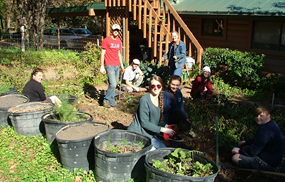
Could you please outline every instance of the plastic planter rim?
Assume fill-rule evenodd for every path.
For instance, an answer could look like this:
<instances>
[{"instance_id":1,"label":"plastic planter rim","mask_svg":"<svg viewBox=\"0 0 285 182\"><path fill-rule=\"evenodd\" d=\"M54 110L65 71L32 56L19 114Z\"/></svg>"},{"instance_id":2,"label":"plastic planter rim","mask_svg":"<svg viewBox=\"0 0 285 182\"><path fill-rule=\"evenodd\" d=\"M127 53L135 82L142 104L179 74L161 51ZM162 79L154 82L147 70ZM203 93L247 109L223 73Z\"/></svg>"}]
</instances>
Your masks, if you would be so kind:
<instances>
[{"instance_id":1,"label":"plastic planter rim","mask_svg":"<svg viewBox=\"0 0 285 182\"><path fill-rule=\"evenodd\" d=\"M84 114L89 115L89 118L83 121L70 122L60 121L54 121L46 118L51 115L56 115L54 114L48 113L42 116L42 121L43 119L44 123L52 124L61 123L66 123L77 124L85 122L91 122L93 120L93 116L90 114L85 112L75 111L76 112L79 114Z\"/></svg>"}]
</instances>

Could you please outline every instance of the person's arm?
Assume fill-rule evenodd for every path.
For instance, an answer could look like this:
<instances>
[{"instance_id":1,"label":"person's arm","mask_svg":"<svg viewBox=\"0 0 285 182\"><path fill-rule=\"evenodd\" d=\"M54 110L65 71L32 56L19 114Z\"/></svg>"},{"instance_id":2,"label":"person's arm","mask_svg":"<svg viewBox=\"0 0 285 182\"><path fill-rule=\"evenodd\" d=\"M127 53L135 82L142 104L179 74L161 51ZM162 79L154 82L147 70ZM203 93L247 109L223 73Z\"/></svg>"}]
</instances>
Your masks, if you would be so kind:
<instances>
[{"instance_id":1,"label":"person's arm","mask_svg":"<svg viewBox=\"0 0 285 182\"><path fill-rule=\"evenodd\" d=\"M135 86L131 84L132 83L128 80L125 80L126 85L130 86L130 87L134 88Z\"/></svg>"},{"instance_id":2,"label":"person's arm","mask_svg":"<svg viewBox=\"0 0 285 182\"><path fill-rule=\"evenodd\" d=\"M179 89L180 98L181 96L181 101L180 110L183 115L183 117L186 121L188 118L184 108L183 97L181 92Z\"/></svg>"},{"instance_id":3,"label":"person's arm","mask_svg":"<svg viewBox=\"0 0 285 182\"><path fill-rule=\"evenodd\" d=\"M253 143L251 145L240 149L239 153L248 156L257 156L264 148L268 142L270 138L270 136L266 131L262 129L257 131L255 137L254 135Z\"/></svg>"},{"instance_id":4,"label":"person's arm","mask_svg":"<svg viewBox=\"0 0 285 182\"><path fill-rule=\"evenodd\" d=\"M168 118L171 111L171 106L173 102L173 98L168 91L164 91L163 94L163 109L164 123L168 124L169 122Z\"/></svg>"},{"instance_id":5,"label":"person's arm","mask_svg":"<svg viewBox=\"0 0 285 182\"><path fill-rule=\"evenodd\" d=\"M209 80L206 85L207 91L212 94L214 91L212 87L212 84L210 80Z\"/></svg>"},{"instance_id":6,"label":"person's arm","mask_svg":"<svg viewBox=\"0 0 285 182\"><path fill-rule=\"evenodd\" d=\"M39 86L37 88L39 89L37 89L39 97L40 97L41 101L42 101L46 100L46 96L44 92L44 90L42 84L39 83Z\"/></svg>"},{"instance_id":7,"label":"person's arm","mask_svg":"<svg viewBox=\"0 0 285 182\"><path fill-rule=\"evenodd\" d=\"M202 94L204 93L204 84L202 82L202 77L200 76L199 75L196 79L196 84L198 85L198 89L201 95Z\"/></svg>"}]
</instances>

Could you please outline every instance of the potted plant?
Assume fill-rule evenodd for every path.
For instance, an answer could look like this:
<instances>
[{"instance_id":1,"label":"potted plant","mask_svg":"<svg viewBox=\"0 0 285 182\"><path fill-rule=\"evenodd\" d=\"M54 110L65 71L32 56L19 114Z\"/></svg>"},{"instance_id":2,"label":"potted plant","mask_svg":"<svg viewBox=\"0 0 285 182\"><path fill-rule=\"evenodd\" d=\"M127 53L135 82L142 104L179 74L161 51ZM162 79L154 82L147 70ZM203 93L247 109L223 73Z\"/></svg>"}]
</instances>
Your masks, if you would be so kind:
<instances>
[{"instance_id":1,"label":"potted plant","mask_svg":"<svg viewBox=\"0 0 285 182\"><path fill-rule=\"evenodd\" d=\"M6 95L0 96L0 125L6 127L10 124L11 124L9 120L8 113L8 109L14 106L29 102L29 98L21 94L8 94L10 95Z\"/></svg>"},{"instance_id":2,"label":"potted plant","mask_svg":"<svg viewBox=\"0 0 285 182\"><path fill-rule=\"evenodd\" d=\"M93 122L86 122L82 124L78 124L68 125L60 129L55 135L59 150L60 154L61 162L64 168L69 169L72 173L74 170L74 168L82 169L88 172L90 169L94 169L94 146L91 144L94 139L94 136L102 132L106 131L109 127L105 123Z\"/></svg>"},{"instance_id":3,"label":"potted plant","mask_svg":"<svg viewBox=\"0 0 285 182\"><path fill-rule=\"evenodd\" d=\"M213 182L218 172L218 168L215 163L214 163L209 159L201 155L196 152L184 149L178 148L161 148L147 153L145 160L145 166L147 174L146 182L165 181L194 181Z\"/></svg>"},{"instance_id":4,"label":"potted plant","mask_svg":"<svg viewBox=\"0 0 285 182\"><path fill-rule=\"evenodd\" d=\"M63 127L69 125L84 124L82 123L90 122L94 119L93 118L90 114L84 112L80 112L76 110L75 105L69 104L70 102L69 98L64 98L66 99L61 99L62 103L61 102L61 106L56 105L54 110L52 112L45 114L42 118L44 123L46 134L47 141L50 143L56 144L55 135L58 130Z\"/></svg>"},{"instance_id":5,"label":"potted plant","mask_svg":"<svg viewBox=\"0 0 285 182\"><path fill-rule=\"evenodd\" d=\"M26 103L15 106L8 109L8 115L10 119L14 129L19 135L25 135L23 136L32 135L30 136L37 135L41 135L45 133L43 121L42 123L42 116L47 113L48 113L52 110L54 106L52 103L38 102L28 102L30 103Z\"/></svg>"},{"instance_id":6,"label":"potted plant","mask_svg":"<svg viewBox=\"0 0 285 182\"><path fill-rule=\"evenodd\" d=\"M94 144L95 148L95 177L96 181L104 181L108 182L119 181L127 181L133 178L135 179L143 175L145 171L144 166L144 161L145 155L152 147L150 138L144 135L126 130L113 129L113 130L105 131L95 136Z\"/></svg>"}]
</instances>

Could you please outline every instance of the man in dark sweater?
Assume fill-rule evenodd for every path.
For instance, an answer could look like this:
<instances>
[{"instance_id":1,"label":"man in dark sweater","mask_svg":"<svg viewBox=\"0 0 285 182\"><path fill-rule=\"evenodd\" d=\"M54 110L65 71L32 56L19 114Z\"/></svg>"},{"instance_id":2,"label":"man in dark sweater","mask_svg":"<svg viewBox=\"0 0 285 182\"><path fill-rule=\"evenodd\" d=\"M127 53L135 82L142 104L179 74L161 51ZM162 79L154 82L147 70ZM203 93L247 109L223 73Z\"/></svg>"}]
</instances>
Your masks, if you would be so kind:
<instances>
[{"instance_id":1,"label":"man in dark sweater","mask_svg":"<svg viewBox=\"0 0 285 182\"><path fill-rule=\"evenodd\" d=\"M253 139L246 140L239 143L239 148L234 147L232 151L235 155L232 157L232 161L240 167L245 168L262 170L273 171L277 170L282 161L284 149L284 139L283 134L280 128L276 122L271 118L269 110L263 107L259 107L255 110L256 120L257 124L260 125Z\"/></svg>"}]
</instances>

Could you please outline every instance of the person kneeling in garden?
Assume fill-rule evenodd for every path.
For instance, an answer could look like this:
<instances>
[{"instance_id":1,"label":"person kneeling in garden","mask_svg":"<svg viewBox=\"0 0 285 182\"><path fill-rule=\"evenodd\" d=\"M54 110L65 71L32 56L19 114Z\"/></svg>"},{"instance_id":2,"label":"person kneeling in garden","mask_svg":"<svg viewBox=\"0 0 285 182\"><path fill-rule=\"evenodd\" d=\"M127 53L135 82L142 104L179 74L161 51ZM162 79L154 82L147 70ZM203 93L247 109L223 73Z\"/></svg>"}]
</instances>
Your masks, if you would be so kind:
<instances>
[{"instance_id":1,"label":"person kneeling in garden","mask_svg":"<svg viewBox=\"0 0 285 182\"><path fill-rule=\"evenodd\" d=\"M186 113L184 109L183 100L183 96L180 89L179 89L181 85L181 77L176 75L172 75L170 78L169 83L167 88L163 93L163 110L164 122L169 125L173 124L177 124L179 131L183 131L190 130L191 125L189 121ZM176 135L169 137L167 135L163 135L165 140L170 140L178 142L180 142L184 140ZM195 138L195 133L191 131L191 135Z\"/></svg>"},{"instance_id":2,"label":"person kneeling in garden","mask_svg":"<svg viewBox=\"0 0 285 182\"><path fill-rule=\"evenodd\" d=\"M282 161L284 149L284 139L283 134L280 128L276 122L271 118L269 110L263 107L258 107L255 111L256 121L259 126L253 139L246 140L239 143L239 147L234 147L231 152L235 154L232 158L232 161L240 167L243 168L255 169L260 170L275 171L277 170Z\"/></svg>"},{"instance_id":3,"label":"person kneeling in garden","mask_svg":"<svg viewBox=\"0 0 285 182\"><path fill-rule=\"evenodd\" d=\"M143 73L139 67L140 63L141 62L137 59L134 59L131 65L125 69L125 72L123 77L123 81L122 88L124 91L131 92L135 91L138 92L140 91L138 87L140 86L143 80Z\"/></svg>"},{"instance_id":4,"label":"person kneeling in garden","mask_svg":"<svg viewBox=\"0 0 285 182\"><path fill-rule=\"evenodd\" d=\"M191 93L190 94L193 99L199 98L202 103L206 102L205 101L205 95L206 93L206 98L211 99L212 95L218 95L221 93L218 91L214 91L212 87L212 84L210 79L210 75L211 71L210 67L206 66L205 66L202 71L202 74L196 77L196 78L192 83ZM207 88L207 90L205 93L205 88Z\"/></svg>"}]
</instances>

